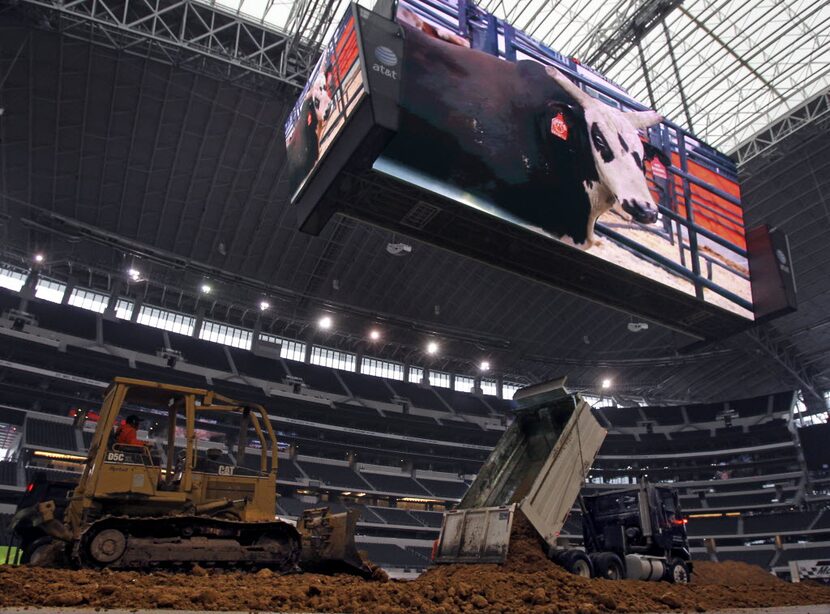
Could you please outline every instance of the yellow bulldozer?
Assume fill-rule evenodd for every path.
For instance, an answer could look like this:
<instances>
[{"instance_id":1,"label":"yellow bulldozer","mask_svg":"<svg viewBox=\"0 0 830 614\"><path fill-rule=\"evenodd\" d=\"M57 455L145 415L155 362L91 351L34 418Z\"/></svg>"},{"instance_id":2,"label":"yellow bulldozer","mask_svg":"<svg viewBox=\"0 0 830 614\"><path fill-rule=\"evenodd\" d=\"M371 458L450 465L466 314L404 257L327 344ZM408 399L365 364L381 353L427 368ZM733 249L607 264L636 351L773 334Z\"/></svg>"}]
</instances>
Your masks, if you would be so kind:
<instances>
[{"instance_id":1,"label":"yellow bulldozer","mask_svg":"<svg viewBox=\"0 0 830 614\"><path fill-rule=\"evenodd\" d=\"M306 571L332 572L341 571L377 578L385 575L357 550L353 537L358 512L331 514L327 508L307 509L295 524L276 518L277 439L266 411L261 405L240 402L207 390L119 377L108 387L78 486L70 494L62 520L55 517L55 501L41 501L22 514L54 540L49 548L54 556L39 556L39 561L62 559L81 567L130 569L195 565L241 568L268 568L279 572ZM126 413L134 411L153 416L153 441L124 443L117 431ZM221 426L231 444L221 447L202 438L205 423ZM248 446L258 448L259 466L252 470L242 463ZM238 435L235 447L232 442L234 429Z\"/></svg>"}]
</instances>

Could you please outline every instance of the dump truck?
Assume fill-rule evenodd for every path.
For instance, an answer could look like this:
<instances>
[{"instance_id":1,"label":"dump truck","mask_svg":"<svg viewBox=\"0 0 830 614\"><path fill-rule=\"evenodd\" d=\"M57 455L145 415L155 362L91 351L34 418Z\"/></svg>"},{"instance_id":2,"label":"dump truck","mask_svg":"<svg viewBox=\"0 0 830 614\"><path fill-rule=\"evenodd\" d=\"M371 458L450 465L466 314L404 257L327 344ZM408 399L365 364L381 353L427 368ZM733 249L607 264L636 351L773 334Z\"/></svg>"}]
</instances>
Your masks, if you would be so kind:
<instances>
[{"instance_id":1,"label":"dump truck","mask_svg":"<svg viewBox=\"0 0 830 614\"><path fill-rule=\"evenodd\" d=\"M63 503L43 499L17 513L14 519L17 528L37 529L52 540L48 547L40 540L37 559L41 563L67 562L84 568L141 569L195 565L271 569L280 572L300 571L351 572L367 577L383 577L383 572L357 551L354 540L357 511L333 514L326 508L308 509L295 524L276 517L277 440L267 412L261 405L240 402L208 390L119 377L107 389L80 479ZM125 413L138 409L154 418L154 431L162 436L148 442L119 443L114 433ZM197 419L236 429L236 443L223 448L200 437ZM257 448L258 466L251 470L243 461L249 444Z\"/></svg>"},{"instance_id":2,"label":"dump truck","mask_svg":"<svg viewBox=\"0 0 830 614\"><path fill-rule=\"evenodd\" d=\"M566 378L561 378L516 391L514 421L501 438L456 509L445 513L440 534L435 546L433 559L436 564L463 563L503 563L508 555L514 517L520 511L536 531L549 557L569 571L587 577L623 578L687 582L691 569L688 545L676 493L667 488L641 484L636 488L583 498L580 491L607 433L594 416L588 403L565 388ZM576 502L582 510L584 548L572 548L560 538L560 533Z\"/></svg>"}]
</instances>

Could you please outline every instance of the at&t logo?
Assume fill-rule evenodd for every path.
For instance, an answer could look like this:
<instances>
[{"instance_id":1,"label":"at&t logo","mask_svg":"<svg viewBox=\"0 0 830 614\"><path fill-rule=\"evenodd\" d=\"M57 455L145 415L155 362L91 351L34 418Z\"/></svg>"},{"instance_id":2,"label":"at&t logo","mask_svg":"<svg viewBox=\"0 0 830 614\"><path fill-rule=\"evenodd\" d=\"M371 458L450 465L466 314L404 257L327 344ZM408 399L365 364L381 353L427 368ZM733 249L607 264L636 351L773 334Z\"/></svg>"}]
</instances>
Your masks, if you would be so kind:
<instances>
[{"instance_id":1,"label":"at&t logo","mask_svg":"<svg viewBox=\"0 0 830 614\"><path fill-rule=\"evenodd\" d=\"M398 58L392 49L385 46L379 46L374 49L374 54L376 61L372 66L372 70L392 79L398 79L398 71L393 69L398 65Z\"/></svg>"}]
</instances>

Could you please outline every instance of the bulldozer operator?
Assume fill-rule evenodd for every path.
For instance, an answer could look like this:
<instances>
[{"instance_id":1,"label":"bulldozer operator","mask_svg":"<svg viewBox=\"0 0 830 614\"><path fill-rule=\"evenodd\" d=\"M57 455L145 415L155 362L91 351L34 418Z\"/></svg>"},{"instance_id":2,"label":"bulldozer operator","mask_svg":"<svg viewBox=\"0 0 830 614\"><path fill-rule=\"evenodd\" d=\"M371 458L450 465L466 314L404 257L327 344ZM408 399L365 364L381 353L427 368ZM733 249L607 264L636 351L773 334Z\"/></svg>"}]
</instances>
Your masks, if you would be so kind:
<instances>
[{"instance_id":1,"label":"bulldozer operator","mask_svg":"<svg viewBox=\"0 0 830 614\"><path fill-rule=\"evenodd\" d=\"M148 446L148 442L138 439L137 432L140 426L140 419L135 415L129 415L126 419L116 431L115 442L117 444L133 446Z\"/></svg>"}]
</instances>

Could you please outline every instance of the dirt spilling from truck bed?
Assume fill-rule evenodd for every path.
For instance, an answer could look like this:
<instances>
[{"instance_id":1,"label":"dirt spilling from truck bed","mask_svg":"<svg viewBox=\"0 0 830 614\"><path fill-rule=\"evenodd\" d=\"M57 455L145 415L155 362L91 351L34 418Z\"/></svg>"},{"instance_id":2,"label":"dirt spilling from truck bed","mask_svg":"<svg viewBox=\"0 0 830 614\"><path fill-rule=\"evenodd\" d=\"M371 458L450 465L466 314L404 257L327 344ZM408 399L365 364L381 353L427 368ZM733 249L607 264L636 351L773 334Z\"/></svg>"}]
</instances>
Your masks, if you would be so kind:
<instances>
[{"instance_id":1,"label":"dirt spilling from truck bed","mask_svg":"<svg viewBox=\"0 0 830 614\"><path fill-rule=\"evenodd\" d=\"M155 572L151 573L0 567L0 606L48 606L110 608L158 608L301 612L305 611L380 614L449 614L457 612L511 613L516 612L589 614L602 612L699 611L729 607L770 607L830 603L830 589L810 583L791 584L778 580L760 568L740 563L696 563L699 573L693 585L681 586L660 582L590 580L570 575L545 557L534 534L517 518L517 530L506 565L455 565L434 567L414 581L368 582L352 576L324 576L313 574L279 576L267 570L251 573L196 569L190 572Z\"/></svg>"}]
</instances>

